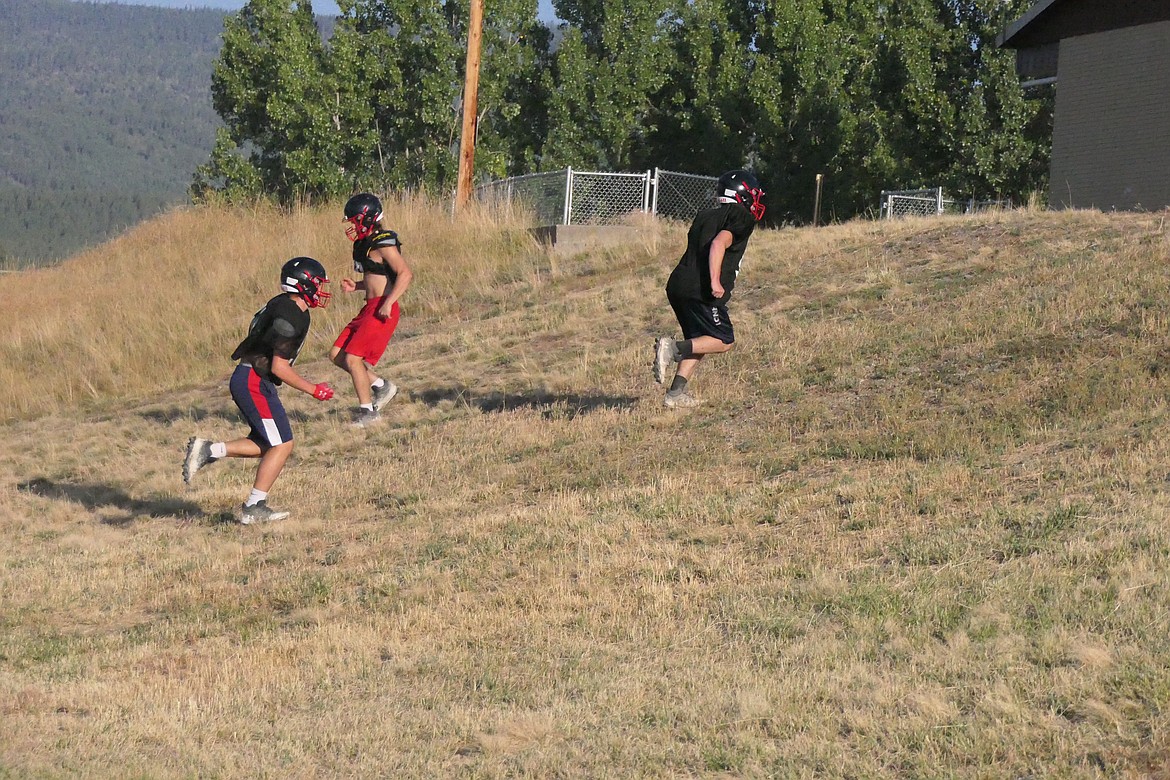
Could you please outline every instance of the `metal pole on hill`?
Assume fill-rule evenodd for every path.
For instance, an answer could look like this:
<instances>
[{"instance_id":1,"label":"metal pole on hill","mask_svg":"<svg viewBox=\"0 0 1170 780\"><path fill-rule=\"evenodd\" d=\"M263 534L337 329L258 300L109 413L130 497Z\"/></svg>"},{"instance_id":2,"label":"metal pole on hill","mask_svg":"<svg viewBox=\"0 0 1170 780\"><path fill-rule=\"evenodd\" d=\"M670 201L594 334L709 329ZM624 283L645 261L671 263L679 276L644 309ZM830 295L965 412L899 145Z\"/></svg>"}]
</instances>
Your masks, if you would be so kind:
<instances>
[{"instance_id":1,"label":"metal pole on hill","mask_svg":"<svg viewBox=\"0 0 1170 780\"><path fill-rule=\"evenodd\" d=\"M477 112L478 82L480 69L483 7L483 0L471 0L465 73L465 84L463 100L463 115L456 201L456 211L462 209L467 203L471 196L474 165Z\"/></svg>"}]
</instances>

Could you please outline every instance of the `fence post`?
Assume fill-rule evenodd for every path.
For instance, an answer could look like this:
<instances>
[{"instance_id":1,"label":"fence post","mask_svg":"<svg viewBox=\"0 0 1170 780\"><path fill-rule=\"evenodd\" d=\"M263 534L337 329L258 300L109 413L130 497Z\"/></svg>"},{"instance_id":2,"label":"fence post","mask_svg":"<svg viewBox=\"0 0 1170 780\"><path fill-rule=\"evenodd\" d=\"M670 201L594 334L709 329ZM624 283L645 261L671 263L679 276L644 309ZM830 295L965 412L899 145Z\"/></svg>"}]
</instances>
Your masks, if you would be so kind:
<instances>
[{"instance_id":1,"label":"fence post","mask_svg":"<svg viewBox=\"0 0 1170 780\"><path fill-rule=\"evenodd\" d=\"M943 215L943 189L941 186L937 188L937 196L936 215Z\"/></svg>"},{"instance_id":2,"label":"fence post","mask_svg":"<svg viewBox=\"0 0 1170 780\"><path fill-rule=\"evenodd\" d=\"M650 201L651 175L651 171L647 170L645 175L644 184L644 189L642 211L645 213L649 211Z\"/></svg>"},{"instance_id":3,"label":"fence post","mask_svg":"<svg viewBox=\"0 0 1170 780\"><path fill-rule=\"evenodd\" d=\"M819 224L821 201L823 178L824 178L822 173L816 173L816 182L815 199L813 217L813 226L817 227Z\"/></svg>"},{"instance_id":4,"label":"fence post","mask_svg":"<svg viewBox=\"0 0 1170 780\"><path fill-rule=\"evenodd\" d=\"M656 167L654 170L654 179L652 187L652 198L651 202L650 213L656 216L657 214L657 210L658 192L660 184L660 169Z\"/></svg>"},{"instance_id":5,"label":"fence post","mask_svg":"<svg viewBox=\"0 0 1170 780\"><path fill-rule=\"evenodd\" d=\"M570 223L572 200L573 179L571 166L566 169L566 185L564 209L562 224L569 225Z\"/></svg>"}]
</instances>

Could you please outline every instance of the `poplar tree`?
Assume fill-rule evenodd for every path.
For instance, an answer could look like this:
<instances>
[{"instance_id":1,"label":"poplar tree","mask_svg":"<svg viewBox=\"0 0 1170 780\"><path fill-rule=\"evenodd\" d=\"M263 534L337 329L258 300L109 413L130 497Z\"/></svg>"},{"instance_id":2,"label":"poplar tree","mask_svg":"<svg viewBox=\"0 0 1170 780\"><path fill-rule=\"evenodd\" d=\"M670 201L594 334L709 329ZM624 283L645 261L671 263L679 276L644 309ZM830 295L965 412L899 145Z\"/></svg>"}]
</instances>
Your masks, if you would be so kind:
<instances>
[{"instance_id":1,"label":"poplar tree","mask_svg":"<svg viewBox=\"0 0 1170 780\"><path fill-rule=\"evenodd\" d=\"M217 187L238 195L271 194L286 202L294 198L337 192L344 186L344 172L338 165L340 139L330 102L336 92L325 63L325 50L308 0L262 0L250 0L239 14L226 18L223 47L212 76L212 103L225 123L209 161L196 172L195 194Z\"/></svg>"},{"instance_id":2,"label":"poplar tree","mask_svg":"<svg viewBox=\"0 0 1170 780\"><path fill-rule=\"evenodd\" d=\"M652 97L668 79L670 46L663 27L673 0L647 0L638 3L627 0L555 0L556 13L569 25L554 58L554 67L549 79L548 136L543 147L542 167L548 169L567 165L593 167L600 170L627 171L644 160L648 138L654 131Z\"/></svg>"}]
</instances>

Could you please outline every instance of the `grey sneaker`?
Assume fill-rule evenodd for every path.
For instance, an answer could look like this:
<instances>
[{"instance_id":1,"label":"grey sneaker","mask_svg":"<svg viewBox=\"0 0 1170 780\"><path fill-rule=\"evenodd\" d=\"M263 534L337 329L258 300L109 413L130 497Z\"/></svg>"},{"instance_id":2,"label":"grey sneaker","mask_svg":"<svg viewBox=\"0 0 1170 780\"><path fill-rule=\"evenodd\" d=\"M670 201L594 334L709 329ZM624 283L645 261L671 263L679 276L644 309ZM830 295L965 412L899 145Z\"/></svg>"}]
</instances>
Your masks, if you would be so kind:
<instances>
[{"instance_id":1,"label":"grey sneaker","mask_svg":"<svg viewBox=\"0 0 1170 780\"><path fill-rule=\"evenodd\" d=\"M376 410L371 411L358 408L355 414L352 425L359 428L366 428L378 423L381 419L380 413Z\"/></svg>"},{"instance_id":2,"label":"grey sneaker","mask_svg":"<svg viewBox=\"0 0 1170 780\"><path fill-rule=\"evenodd\" d=\"M238 520L240 524L247 525L263 522L277 521L282 520L290 516L290 512L274 509L268 506L265 499L251 506L242 504Z\"/></svg>"},{"instance_id":3,"label":"grey sneaker","mask_svg":"<svg viewBox=\"0 0 1170 780\"><path fill-rule=\"evenodd\" d=\"M196 437L191 437L188 442L185 460L183 466L183 479L186 484L190 484L191 480L198 471L217 460L211 456L211 441Z\"/></svg>"},{"instance_id":4,"label":"grey sneaker","mask_svg":"<svg viewBox=\"0 0 1170 780\"><path fill-rule=\"evenodd\" d=\"M372 403L375 411L380 412L384 406L390 402L398 394L398 387L392 382L388 380L384 380L384 384L379 388L372 388Z\"/></svg>"},{"instance_id":5,"label":"grey sneaker","mask_svg":"<svg viewBox=\"0 0 1170 780\"><path fill-rule=\"evenodd\" d=\"M653 372L655 381L660 384L665 382L668 367L675 362L677 355L674 340L668 337L661 337L657 339L655 347L655 356L653 366Z\"/></svg>"},{"instance_id":6,"label":"grey sneaker","mask_svg":"<svg viewBox=\"0 0 1170 780\"><path fill-rule=\"evenodd\" d=\"M693 408L699 406L703 402L684 391L676 394L667 393L664 399L664 405L669 408Z\"/></svg>"}]
</instances>

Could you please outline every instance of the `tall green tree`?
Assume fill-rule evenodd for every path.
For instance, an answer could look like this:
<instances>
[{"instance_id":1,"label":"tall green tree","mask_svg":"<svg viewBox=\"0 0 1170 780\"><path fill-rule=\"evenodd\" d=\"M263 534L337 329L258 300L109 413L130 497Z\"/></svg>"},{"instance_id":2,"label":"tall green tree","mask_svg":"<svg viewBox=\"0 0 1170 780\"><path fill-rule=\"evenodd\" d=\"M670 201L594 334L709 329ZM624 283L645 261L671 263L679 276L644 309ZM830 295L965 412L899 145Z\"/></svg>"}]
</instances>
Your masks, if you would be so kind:
<instances>
[{"instance_id":1,"label":"tall green tree","mask_svg":"<svg viewBox=\"0 0 1170 780\"><path fill-rule=\"evenodd\" d=\"M378 168L391 186L451 187L457 174L469 9L467 0L436 2L425 0L356 0L342 5L343 17L330 45L333 52L346 51L344 70L354 83L363 85L371 110L372 130L379 153ZM549 33L536 19L536 0L492 0L486 10L482 42L478 100L476 170L482 176L497 177L530 171L544 137L544 98L539 73L548 66Z\"/></svg>"},{"instance_id":2,"label":"tall green tree","mask_svg":"<svg viewBox=\"0 0 1170 780\"><path fill-rule=\"evenodd\" d=\"M652 96L661 89L668 76L671 51L666 22L674 12L673 0L648 0L636 3L625 0L556 0L557 14L571 24L557 50L549 84L548 133L541 165L547 169L568 165L594 167L604 170L628 170L643 163L645 149L654 130Z\"/></svg>"},{"instance_id":3,"label":"tall green tree","mask_svg":"<svg viewBox=\"0 0 1170 780\"><path fill-rule=\"evenodd\" d=\"M269 193L285 201L295 197L339 194L366 188L442 188L450 186L456 174L468 14L467 0L342 0L333 36L323 43L307 0L253 0L225 25L224 47L213 78L214 105L226 124L209 162L198 170L193 189L197 193L216 189L232 197ZM476 168L492 176L520 172L533 164L543 137L543 103L538 72L548 64L548 33L536 20L536 0L497 0L486 23L480 95L480 146Z\"/></svg>"},{"instance_id":4,"label":"tall green tree","mask_svg":"<svg viewBox=\"0 0 1170 780\"><path fill-rule=\"evenodd\" d=\"M995 0L902 0L768 0L756 18L755 61L750 83L757 123L755 158L769 184L775 213L798 222L809 218L816 173L826 173L825 212L842 219L876 208L880 190L940 185L954 195L1025 197L1043 178L1042 168L1027 161L1046 156L1044 119L1051 106L1042 99L1024 99L1014 70L1012 53L995 49L994 34L1027 4L1025 0L1002 3Z\"/></svg>"},{"instance_id":5,"label":"tall green tree","mask_svg":"<svg viewBox=\"0 0 1170 780\"><path fill-rule=\"evenodd\" d=\"M663 58L667 76L651 100L647 143L637 161L638 167L657 167L712 175L745 164L755 133L755 111L747 88L756 57L751 45L754 28L743 0L693 0L666 17L663 30L671 50Z\"/></svg>"},{"instance_id":6,"label":"tall green tree","mask_svg":"<svg viewBox=\"0 0 1170 780\"><path fill-rule=\"evenodd\" d=\"M213 105L226 124L226 136L221 133L210 161L196 173L196 190L219 186L241 194L258 185L282 200L338 192L345 187L346 172L339 164L342 144L335 97L339 93L328 67L324 48L309 0L264 0L250 0L240 13L225 20L223 48L212 77Z\"/></svg>"}]
</instances>

